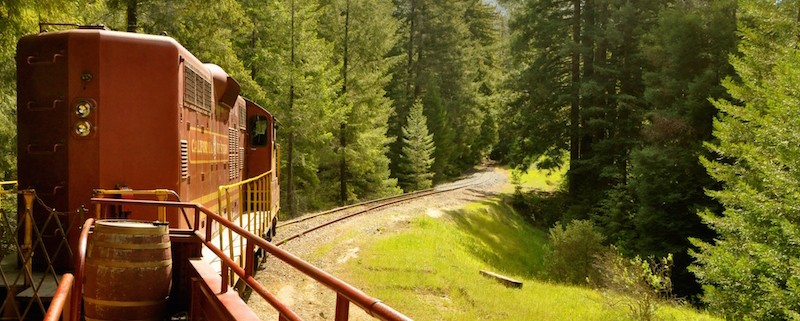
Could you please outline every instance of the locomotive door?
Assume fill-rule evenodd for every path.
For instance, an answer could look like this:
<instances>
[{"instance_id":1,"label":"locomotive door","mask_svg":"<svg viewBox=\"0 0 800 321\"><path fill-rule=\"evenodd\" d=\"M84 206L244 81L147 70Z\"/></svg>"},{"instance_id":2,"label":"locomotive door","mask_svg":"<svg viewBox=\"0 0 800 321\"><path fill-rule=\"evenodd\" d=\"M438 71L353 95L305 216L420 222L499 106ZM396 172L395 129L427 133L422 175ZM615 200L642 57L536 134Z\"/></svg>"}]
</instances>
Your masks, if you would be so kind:
<instances>
[{"instance_id":1,"label":"locomotive door","mask_svg":"<svg viewBox=\"0 0 800 321\"><path fill-rule=\"evenodd\" d=\"M246 110L247 115L246 122L247 129L246 150L246 178L251 178L271 170L273 161L272 157L272 153L274 141L274 124L273 117L265 110L254 103L247 101Z\"/></svg>"}]
</instances>

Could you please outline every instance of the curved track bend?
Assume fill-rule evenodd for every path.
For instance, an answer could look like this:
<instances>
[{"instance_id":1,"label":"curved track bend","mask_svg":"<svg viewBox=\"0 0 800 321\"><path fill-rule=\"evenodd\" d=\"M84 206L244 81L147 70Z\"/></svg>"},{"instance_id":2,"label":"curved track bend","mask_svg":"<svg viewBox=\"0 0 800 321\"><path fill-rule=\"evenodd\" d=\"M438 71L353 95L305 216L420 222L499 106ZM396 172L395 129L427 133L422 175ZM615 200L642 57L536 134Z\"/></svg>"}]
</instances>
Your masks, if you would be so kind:
<instances>
[{"instance_id":1,"label":"curved track bend","mask_svg":"<svg viewBox=\"0 0 800 321\"><path fill-rule=\"evenodd\" d=\"M304 216L279 223L277 226L281 234L289 234L291 235L275 243L278 247L290 241L317 230L344 220L376 210L381 209L403 202L437 194L445 193L481 184L486 180L486 175L482 175L484 172L477 172L466 178L452 183L443 184L433 188L389 197L358 203Z\"/></svg>"}]
</instances>

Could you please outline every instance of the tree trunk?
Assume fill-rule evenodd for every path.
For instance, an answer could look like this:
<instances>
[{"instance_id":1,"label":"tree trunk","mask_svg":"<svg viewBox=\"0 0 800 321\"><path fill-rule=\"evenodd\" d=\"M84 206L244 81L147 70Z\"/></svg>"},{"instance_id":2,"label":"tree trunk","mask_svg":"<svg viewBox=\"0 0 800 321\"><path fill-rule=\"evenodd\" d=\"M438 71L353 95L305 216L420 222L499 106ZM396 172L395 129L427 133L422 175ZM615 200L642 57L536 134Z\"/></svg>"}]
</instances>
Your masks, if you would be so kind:
<instances>
[{"instance_id":1,"label":"tree trunk","mask_svg":"<svg viewBox=\"0 0 800 321\"><path fill-rule=\"evenodd\" d=\"M580 61L581 21L581 0L572 0L573 6L572 31L573 48L571 58L571 69L572 95L570 111L570 171L574 171L580 157L580 82L581 78L580 71ZM577 196L577 180L574 179L569 181L569 193L573 198Z\"/></svg>"},{"instance_id":2,"label":"tree trunk","mask_svg":"<svg viewBox=\"0 0 800 321\"><path fill-rule=\"evenodd\" d=\"M255 27L251 34L251 40L250 44L251 48L251 55L255 57L256 50L257 30ZM251 65L251 77L252 79L256 79L257 70L256 68L256 64L251 61L250 63Z\"/></svg>"},{"instance_id":3,"label":"tree trunk","mask_svg":"<svg viewBox=\"0 0 800 321\"><path fill-rule=\"evenodd\" d=\"M290 72L289 111L289 126L287 170L287 195L288 209L291 217L295 217L297 214L297 210L295 202L294 165L294 118L293 111L294 95L295 51L295 13L294 0L291 1L291 48L290 61L291 65Z\"/></svg>"},{"instance_id":4,"label":"tree trunk","mask_svg":"<svg viewBox=\"0 0 800 321\"><path fill-rule=\"evenodd\" d=\"M137 10L138 0L128 0L126 14L127 12L127 32L137 32L138 26L138 19Z\"/></svg>"},{"instance_id":5,"label":"tree trunk","mask_svg":"<svg viewBox=\"0 0 800 321\"><path fill-rule=\"evenodd\" d=\"M346 130L347 125L345 120L340 126L340 146L341 150L340 169L340 201L341 205L345 205L347 201L347 168L346 149L347 145ZM347 92L348 70L348 64L349 56L348 52L349 36L349 16L350 0L346 0L344 38L343 63L343 67L342 71L343 77L342 94L345 99L344 103L347 104Z\"/></svg>"},{"instance_id":6,"label":"tree trunk","mask_svg":"<svg viewBox=\"0 0 800 321\"><path fill-rule=\"evenodd\" d=\"M425 27L424 23L426 16L425 17L426 10L425 3L422 3L422 7L415 10L414 18L416 21L416 31L418 35L417 40L416 55L417 57L414 66L414 90L413 99L411 103L412 104L422 95L423 79L421 78L421 74L424 67L423 52L425 45Z\"/></svg>"},{"instance_id":7,"label":"tree trunk","mask_svg":"<svg viewBox=\"0 0 800 321\"><path fill-rule=\"evenodd\" d=\"M411 0L411 5L409 17L409 37L407 55L407 73L406 92L406 96L408 100L407 104L408 104L410 110L411 104L412 106L416 99L412 94L412 86L414 78L414 43L416 28L416 0Z\"/></svg>"}]
</instances>

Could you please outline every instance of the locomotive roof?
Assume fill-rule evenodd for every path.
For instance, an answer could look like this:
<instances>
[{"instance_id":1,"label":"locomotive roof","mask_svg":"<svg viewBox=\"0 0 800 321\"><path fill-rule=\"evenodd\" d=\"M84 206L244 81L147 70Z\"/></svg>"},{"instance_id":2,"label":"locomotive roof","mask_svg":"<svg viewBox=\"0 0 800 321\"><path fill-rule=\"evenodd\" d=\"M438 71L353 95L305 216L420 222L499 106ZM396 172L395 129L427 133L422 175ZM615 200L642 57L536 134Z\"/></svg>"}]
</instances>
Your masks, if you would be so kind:
<instances>
[{"instance_id":1,"label":"locomotive roof","mask_svg":"<svg viewBox=\"0 0 800 321\"><path fill-rule=\"evenodd\" d=\"M20 38L19 43L40 38L58 38L65 37L69 38L72 35L83 34L81 35L92 34L96 34L99 38L99 42L115 41L113 42L128 43L132 45L159 47L168 47L175 48L183 59L189 62L196 67L202 67L202 71L206 76L210 76L210 72L203 62L196 57L188 50L172 37L165 36L105 30L99 29L82 29L73 29L41 33L29 35Z\"/></svg>"}]
</instances>

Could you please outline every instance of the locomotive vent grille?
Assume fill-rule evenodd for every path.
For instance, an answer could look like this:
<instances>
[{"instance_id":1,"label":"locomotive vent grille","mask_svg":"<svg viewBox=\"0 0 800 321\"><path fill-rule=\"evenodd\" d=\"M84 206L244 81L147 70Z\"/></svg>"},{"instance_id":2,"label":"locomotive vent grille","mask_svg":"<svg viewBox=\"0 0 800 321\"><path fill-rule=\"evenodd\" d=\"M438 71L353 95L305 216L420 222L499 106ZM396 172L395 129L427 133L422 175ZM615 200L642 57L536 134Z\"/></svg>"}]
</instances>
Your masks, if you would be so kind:
<instances>
[{"instance_id":1,"label":"locomotive vent grille","mask_svg":"<svg viewBox=\"0 0 800 321\"><path fill-rule=\"evenodd\" d=\"M239 109L239 125L242 130L245 130L246 128L246 109L244 106L240 106Z\"/></svg>"},{"instance_id":2,"label":"locomotive vent grille","mask_svg":"<svg viewBox=\"0 0 800 321\"><path fill-rule=\"evenodd\" d=\"M228 137L229 137L228 152L229 160L228 158L229 180L235 180L238 176L240 169L240 163L238 149L239 151L239 146L238 131L234 128L229 128Z\"/></svg>"},{"instance_id":3,"label":"locomotive vent grille","mask_svg":"<svg viewBox=\"0 0 800 321\"><path fill-rule=\"evenodd\" d=\"M189 162L188 141L186 140L181 140L180 142L181 164L181 179L185 179L189 177Z\"/></svg>"},{"instance_id":4,"label":"locomotive vent grille","mask_svg":"<svg viewBox=\"0 0 800 321\"><path fill-rule=\"evenodd\" d=\"M243 147L239 147L239 167L240 171L244 169L245 152L245 148Z\"/></svg>"},{"instance_id":5,"label":"locomotive vent grille","mask_svg":"<svg viewBox=\"0 0 800 321\"><path fill-rule=\"evenodd\" d=\"M184 104L187 105L193 106L210 115L212 107L211 96L211 83L195 71L189 64L185 64L184 67L185 74L184 89Z\"/></svg>"}]
</instances>

